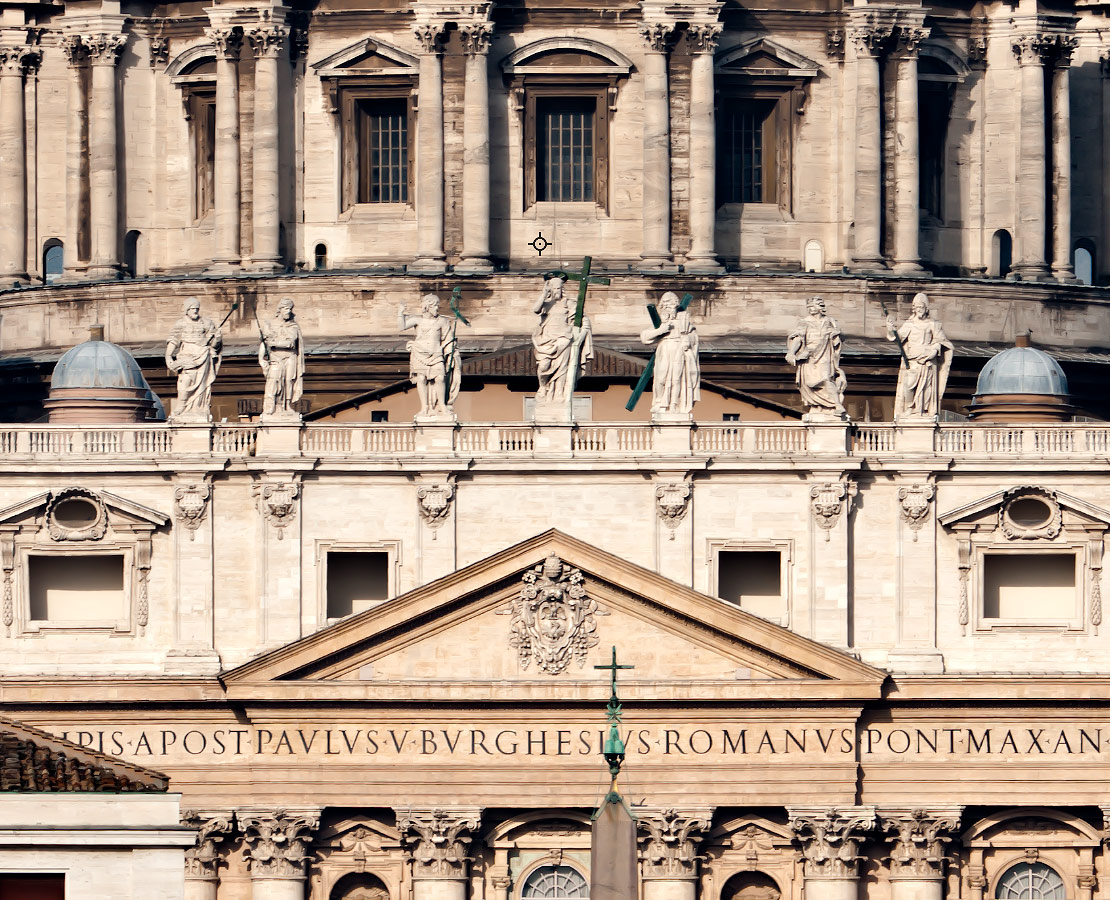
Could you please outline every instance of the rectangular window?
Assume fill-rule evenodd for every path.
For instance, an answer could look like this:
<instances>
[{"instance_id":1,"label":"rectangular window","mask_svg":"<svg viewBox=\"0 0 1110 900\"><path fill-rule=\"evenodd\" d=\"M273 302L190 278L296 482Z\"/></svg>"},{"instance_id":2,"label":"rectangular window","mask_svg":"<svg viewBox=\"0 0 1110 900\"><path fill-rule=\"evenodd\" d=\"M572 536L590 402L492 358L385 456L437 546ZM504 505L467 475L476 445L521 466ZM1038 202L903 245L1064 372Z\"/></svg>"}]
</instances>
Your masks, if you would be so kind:
<instances>
[{"instance_id":1,"label":"rectangular window","mask_svg":"<svg viewBox=\"0 0 1110 900\"><path fill-rule=\"evenodd\" d=\"M735 99L722 104L718 137L718 205L728 203L754 203L775 202L775 184L777 177L775 166L775 101Z\"/></svg>"},{"instance_id":2,"label":"rectangular window","mask_svg":"<svg viewBox=\"0 0 1110 900\"><path fill-rule=\"evenodd\" d=\"M782 552L777 550L757 550L745 551L723 550L718 553L717 566L717 593L720 598L736 605L745 611L780 624L785 623L787 613L782 581Z\"/></svg>"},{"instance_id":3,"label":"rectangular window","mask_svg":"<svg viewBox=\"0 0 1110 900\"><path fill-rule=\"evenodd\" d=\"M358 99L355 103L355 129L358 147L358 203L407 203L409 174L408 117L408 101L404 97Z\"/></svg>"},{"instance_id":4,"label":"rectangular window","mask_svg":"<svg viewBox=\"0 0 1110 900\"><path fill-rule=\"evenodd\" d=\"M561 97L538 98L536 105L537 200L561 202L590 202L594 200L595 164L595 120L598 101L593 97L559 98Z\"/></svg>"},{"instance_id":5,"label":"rectangular window","mask_svg":"<svg viewBox=\"0 0 1110 900\"><path fill-rule=\"evenodd\" d=\"M124 595L124 557L120 555L106 555L64 556L56 554L28 556L29 612L31 621L52 622L67 622L116 621L126 618Z\"/></svg>"},{"instance_id":6,"label":"rectangular window","mask_svg":"<svg viewBox=\"0 0 1110 900\"><path fill-rule=\"evenodd\" d=\"M202 218L214 208L214 188L216 125L216 105L214 92L205 92L197 91L190 96L194 138L196 218Z\"/></svg>"},{"instance_id":7,"label":"rectangular window","mask_svg":"<svg viewBox=\"0 0 1110 900\"><path fill-rule=\"evenodd\" d=\"M1 874L0 879L0 900L65 900L65 876L61 874Z\"/></svg>"},{"instance_id":8,"label":"rectangular window","mask_svg":"<svg viewBox=\"0 0 1110 900\"><path fill-rule=\"evenodd\" d=\"M359 551L328 551L326 562L327 591L326 613L327 619L337 619L370 609L389 598L389 554L385 552Z\"/></svg>"},{"instance_id":9,"label":"rectangular window","mask_svg":"<svg viewBox=\"0 0 1110 900\"><path fill-rule=\"evenodd\" d=\"M983 618L1021 621L1066 621L1076 618L1077 600L1076 555L1071 553L985 554L983 558Z\"/></svg>"}]
</instances>

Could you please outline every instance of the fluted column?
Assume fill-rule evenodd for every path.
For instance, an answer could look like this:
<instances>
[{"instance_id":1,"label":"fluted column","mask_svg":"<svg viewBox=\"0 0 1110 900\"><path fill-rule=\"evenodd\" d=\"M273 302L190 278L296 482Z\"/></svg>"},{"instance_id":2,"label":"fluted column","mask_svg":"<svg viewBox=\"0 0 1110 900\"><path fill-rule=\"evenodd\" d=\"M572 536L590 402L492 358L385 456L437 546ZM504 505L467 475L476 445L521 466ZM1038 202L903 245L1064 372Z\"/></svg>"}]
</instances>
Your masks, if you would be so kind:
<instances>
[{"instance_id":1,"label":"fluted column","mask_svg":"<svg viewBox=\"0 0 1110 900\"><path fill-rule=\"evenodd\" d=\"M488 56L492 27L488 22L472 22L460 28L466 58L465 73L463 140L463 245L460 264L456 266L456 272L479 273L492 271L490 260L490 128L488 76Z\"/></svg>"},{"instance_id":2,"label":"fluted column","mask_svg":"<svg viewBox=\"0 0 1110 900\"><path fill-rule=\"evenodd\" d=\"M670 105L668 70L668 52L674 26L668 22L651 22L641 26L641 33L647 44L643 59L644 108L643 123L643 170L642 189L643 229L642 268L648 272L672 268L671 231Z\"/></svg>"},{"instance_id":3,"label":"fluted column","mask_svg":"<svg viewBox=\"0 0 1110 900\"><path fill-rule=\"evenodd\" d=\"M900 26L897 30L897 45L895 175L894 272L903 275L920 275L924 272L919 259L920 202L919 164L918 55L920 44L929 33L924 29L914 26Z\"/></svg>"},{"instance_id":4,"label":"fluted column","mask_svg":"<svg viewBox=\"0 0 1110 900\"><path fill-rule=\"evenodd\" d=\"M881 251L882 198L881 187L882 152L879 64L883 47L892 34L892 28L888 26L867 25L852 29L851 35L855 48L855 63L857 78L855 127L856 133L854 225L855 243L853 269L862 272L882 271L887 267Z\"/></svg>"},{"instance_id":5,"label":"fluted column","mask_svg":"<svg viewBox=\"0 0 1110 900\"><path fill-rule=\"evenodd\" d=\"M401 833L411 854L413 887L413 900L467 900L469 848L480 822L481 810L476 808L446 807L426 810L397 810L397 828Z\"/></svg>"},{"instance_id":6,"label":"fluted column","mask_svg":"<svg viewBox=\"0 0 1110 900\"><path fill-rule=\"evenodd\" d=\"M1043 58L1048 41L1047 36L1039 34L1024 34L1014 38L1012 46L1020 65L1020 137L1017 194L1017 239L1019 255L1013 270L1026 280L1043 280L1049 275L1045 258L1046 246L1046 168L1045 101Z\"/></svg>"},{"instance_id":7,"label":"fluted column","mask_svg":"<svg viewBox=\"0 0 1110 900\"><path fill-rule=\"evenodd\" d=\"M804 890L807 900L858 900L859 862L862 857L860 846L875 823L874 807L847 807L843 808L789 808L790 825L801 848L804 860Z\"/></svg>"},{"instance_id":8,"label":"fluted column","mask_svg":"<svg viewBox=\"0 0 1110 900\"><path fill-rule=\"evenodd\" d=\"M185 851L185 887L184 900L216 900L219 877L220 854L218 846L232 833L232 813L203 813L189 810L182 813L181 824L197 831L195 846Z\"/></svg>"},{"instance_id":9,"label":"fluted column","mask_svg":"<svg viewBox=\"0 0 1110 900\"><path fill-rule=\"evenodd\" d=\"M417 217L417 257L409 267L410 271L431 274L445 272L444 233L444 126L442 72L442 52L443 26L437 23L423 23L413 27L422 50L419 60L418 83L416 211Z\"/></svg>"},{"instance_id":10,"label":"fluted column","mask_svg":"<svg viewBox=\"0 0 1110 900\"><path fill-rule=\"evenodd\" d=\"M87 271L89 277L96 279L117 277L119 273L119 191L116 80L116 67L126 43L126 35L119 33L98 33L84 36L82 41L88 48L91 70L91 113L89 125L89 157L91 257Z\"/></svg>"},{"instance_id":11,"label":"fluted column","mask_svg":"<svg viewBox=\"0 0 1110 900\"><path fill-rule=\"evenodd\" d=\"M66 55L69 71L67 84L66 156L66 212L63 255L64 273L67 278L74 278L88 265L83 251L87 244L88 186L88 102L86 88L88 68L88 53L79 35L69 34L62 37L62 49Z\"/></svg>"},{"instance_id":12,"label":"fluted column","mask_svg":"<svg viewBox=\"0 0 1110 900\"><path fill-rule=\"evenodd\" d=\"M216 110L214 160L214 208L215 242L212 271L230 271L238 268L241 260L241 209L239 77L238 64L242 40L241 27L212 27L205 32L216 48Z\"/></svg>"},{"instance_id":13,"label":"fluted column","mask_svg":"<svg viewBox=\"0 0 1110 900\"><path fill-rule=\"evenodd\" d=\"M245 847L245 855L249 862L253 900L303 900L305 894L306 862L310 856L310 846L319 822L318 812L299 812L280 810L275 812L241 812L238 817Z\"/></svg>"},{"instance_id":14,"label":"fluted column","mask_svg":"<svg viewBox=\"0 0 1110 900\"><path fill-rule=\"evenodd\" d=\"M637 809L637 824L641 837L641 873L643 888L642 900L696 900L698 868L698 844L710 827L713 810Z\"/></svg>"},{"instance_id":15,"label":"fluted column","mask_svg":"<svg viewBox=\"0 0 1110 900\"><path fill-rule=\"evenodd\" d=\"M26 250L27 236L26 173L25 119L24 102L24 74L31 65L37 64L38 54L34 48L25 44L0 45L0 286L7 287L13 281L27 280Z\"/></svg>"},{"instance_id":16,"label":"fluted column","mask_svg":"<svg viewBox=\"0 0 1110 900\"><path fill-rule=\"evenodd\" d=\"M255 59L255 92L253 110L253 184L252 192L253 246L251 257L252 269L265 272L278 271L282 266L280 247L280 205L278 110L279 104L278 62L288 36L288 27L277 22L266 22L250 29L247 34Z\"/></svg>"},{"instance_id":17,"label":"fluted column","mask_svg":"<svg viewBox=\"0 0 1110 900\"><path fill-rule=\"evenodd\" d=\"M1052 273L1057 280L1066 281L1074 280L1074 268L1072 260L1071 195L1070 67L1072 56L1078 42L1073 35L1061 35L1057 42L1057 51L1052 72L1051 90L1052 94L1052 153L1053 163L1052 184L1053 188Z\"/></svg>"},{"instance_id":18,"label":"fluted column","mask_svg":"<svg viewBox=\"0 0 1110 900\"><path fill-rule=\"evenodd\" d=\"M943 900L945 869L948 858L946 846L958 832L962 807L950 807L939 809L895 809L879 811L879 829L887 834L887 840L890 845L889 855L885 857L889 864L889 877L891 888L891 900Z\"/></svg>"},{"instance_id":19,"label":"fluted column","mask_svg":"<svg viewBox=\"0 0 1110 900\"><path fill-rule=\"evenodd\" d=\"M715 250L716 200L716 151L714 55L722 28L719 23L689 25L687 39L692 53L690 81L690 187L689 222L691 245L686 257L685 270L690 273L713 273L723 271Z\"/></svg>"}]
</instances>

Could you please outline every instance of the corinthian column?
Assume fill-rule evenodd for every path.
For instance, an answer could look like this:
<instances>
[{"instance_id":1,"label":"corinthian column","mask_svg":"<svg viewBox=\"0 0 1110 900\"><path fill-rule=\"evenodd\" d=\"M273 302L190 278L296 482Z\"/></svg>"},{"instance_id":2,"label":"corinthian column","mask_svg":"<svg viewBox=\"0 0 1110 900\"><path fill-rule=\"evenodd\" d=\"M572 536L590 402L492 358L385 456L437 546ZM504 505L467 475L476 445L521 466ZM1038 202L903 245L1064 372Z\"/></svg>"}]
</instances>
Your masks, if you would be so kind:
<instances>
[{"instance_id":1,"label":"corinthian column","mask_svg":"<svg viewBox=\"0 0 1110 900\"><path fill-rule=\"evenodd\" d=\"M945 847L959 827L961 806L941 809L885 810L879 812L880 830L889 833L887 840L891 845L888 859L890 867L891 900L943 900L945 868L947 853Z\"/></svg>"},{"instance_id":2,"label":"corinthian column","mask_svg":"<svg viewBox=\"0 0 1110 900\"><path fill-rule=\"evenodd\" d=\"M272 813L240 813L239 820L250 870L253 900L303 900L305 893L305 863L310 855L309 847L319 823L318 812L306 813L280 810Z\"/></svg>"},{"instance_id":3,"label":"corinthian column","mask_svg":"<svg viewBox=\"0 0 1110 900\"><path fill-rule=\"evenodd\" d=\"M216 110L214 160L214 208L215 242L212 270L217 272L237 269L241 259L241 196L238 63L242 40L242 28L229 26L208 28L206 35L216 48Z\"/></svg>"},{"instance_id":4,"label":"corinthian column","mask_svg":"<svg viewBox=\"0 0 1110 900\"><path fill-rule=\"evenodd\" d=\"M86 89L88 66L88 55L79 35L71 34L62 37L62 48L66 56L69 69L67 86L66 158L66 212L63 259L66 278L73 278L88 265L83 251L87 245L88 188L88 105Z\"/></svg>"},{"instance_id":5,"label":"corinthian column","mask_svg":"<svg viewBox=\"0 0 1110 900\"><path fill-rule=\"evenodd\" d=\"M289 30L284 24L266 22L250 29L247 34L255 59L255 90L253 124L253 231L252 270L274 272L281 268L280 237L280 205L278 111L279 106L278 61L286 42Z\"/></svg>"},{"instance_id":6,"label":"corinthian column","mask_svg":"<svg viewBox=\"0 0 1110 900\"><path fill-rule=\"evenodd\" d=\"M642 187L643 231L642 268L648 272L672 268L671 230L670 108L668 74L668 51L674 25L666 21L643 24L640 29L647 45L643 60L644 98L643 133L643 172Z\"/></svg>"},{"instance_id":7,"label":"corinthian column","mask_svg":"<svg viewBox=\"0 0 1110 900\"><path fill-rule=\"evenodd\" d=\"M0 286L8 287L13 280L23 281L27 280L26 251L27 235L25 116L24 107L24 72L38 62L38 51L24 43L13 45L0 45Z\"/></svg>"},{"instance_id":8,"label":"corinthian column","mask_svg":"<svg viewBox=\"0 0 1110 900\"><path fill-rule=\"evenodd\" d=\"M855 245L853 268L861 272L883 271L887 268L881 252L880 239L882 217L881 192L882 142L880 108L879 62L883 47L892 34L891 26L866 25L854 28L851 35L855 48L855 64L857 80L855 129L856 133L854 223Z\"/></svg>"},{"instance_id":9,"label":"corinthian column","mask_svg":"<svg viewBox=\"0 0 1110 900\"><path fill-rule=\"evenodd\" d=\"M801 846L804 859L804 889L807 900L858 900L860 846L875 823L874 807L827 808L789 808L790 826Z\"/></svg>"},{"instance_id":10,"label":"corinthian column","mask_svg":"<svg viewBox=\"0 0 1110 900\"><path fill-rule=\"evenodd\" d=\"M218 845L228 837L232 830L232 815L228 813L212 814L186 810L182 815L181 824L197 831L195 847L185 850L185 900L216 900L220 859Z\"/></svg>"},{"instance_id":11,"label":"corinthian column","mask_svg":"<svg viewBox=\"0 0 1110 900\"><path fill-rule=\"evenodd\" d=\"M467 867L469 846L479 825L481 809L452 807L428 810L397 810L397 827L404 837L411 853L413 886L413 900L467 900Z\"/></svg>"},{"instance_id":12,"label":"corinthian column","mask_svg":"<svg viewBox=\"0 0 1110 900\"><path fill-rule=\"evenodd\" d=\"M91 106L89 152L91 257L87 271L91 279L116 278L119 272L119 189L117 137L116 66L126 43L126 35L119 33L99 33L83 36L82 41L87 46L91 65Z\"/></svg>"},{"instance_id":13,"label":"corinthian column","mask_svg":"<svg viewBox=\"0 0 1110 900\"><path fill-rule=\"evenodd\" d=\"M1052 72L1052 148L1053 168L1052 181L1053 189L1052 274L1058 281L1074 281L1074 267L1072 262L1071 201L1070 172L1071 168L1070 99L1070 63L1078 41L1073 35L1060 35L1057 41L1057 52Z\"/></svg>"},{"instance_id":14,"label":"corinthian column","mask_svg":"<svg viewBox=\"0 0 1110 900\"><path fill-rule=\"evenodd\" d=\"M689 25L687 39L691 49L690 119L690 191L689 220L691 247L686 257L685 270L690 273L715 273L724 271L715 252L716 197L716 148L714 66L714 55L722 28L719 23Z\"/></svg>"},{"instance_id":15,"label":"corinthian column","mask_svg":"<svg viewBox=\"0 0 1110 900\"><path fill-rule=\"evenodd\" d=\"M461 26L460 31L466 56L465 75L463 142L463 249L457 272L480 273L493 271L490 261L490 153L488 67L488 56L492 27L488 22L475 22Z\"/></svg>"},{"instance_id":16,"label":"corinthian column","mask_svg":"<svg viewBox=\"0 0 1110 900\"><path fill-rule=\"evenodd\" d=\"M418 85L416 210L417 218L417 257L409 267L410 271L431 274L445 272L444 233L444 127L442 73L442 52L443 26L437 23L425 23L414 26L414 31L423 51L419 59Z\"/></svg>"},{"instance_id":17,"label":"corinthian column","mask_svg":"<svg viewBox=\"0 0 1110 900\"><path fill-rule=\"evenodd\" d=\"M711 809L685 810L649 810L637 811L637 824L641 834L641 872L643 884L643 900L695 900L697 890L697 843L710 826L712 815Z\"/></svg>"},{"instance_id":18,"label":"corinthian column","mask_svg":"<svg viewBox=\"0 0 1110 900\"><path fill-rule=\"evenodd\" d=\"M1043 280L1049 275L1045 258L1046 244L1045 221L1047 211L1045 178L1046 167L1045 102L1043 55L1050 41L1044 34L1024 34L1014 38L1012 47L1020 63L1020 137L1017 194L1017 233L1019 256L1013 270L1027 280Z\"/></svg>"},{"instance_id":19,"label":"corinthian column","mask_svg":"<svg viewBox=\"0 0 1110 900\"><path fill-rule=\"evenodd\" d=\"M900 26L897 30L898 47L897 51L895 173L894 272L903 275L919 275L924 273L919 260L919 123L918 100L918 47L928 34L925 29L914 26Z\"/></svg>"}]
</instances>

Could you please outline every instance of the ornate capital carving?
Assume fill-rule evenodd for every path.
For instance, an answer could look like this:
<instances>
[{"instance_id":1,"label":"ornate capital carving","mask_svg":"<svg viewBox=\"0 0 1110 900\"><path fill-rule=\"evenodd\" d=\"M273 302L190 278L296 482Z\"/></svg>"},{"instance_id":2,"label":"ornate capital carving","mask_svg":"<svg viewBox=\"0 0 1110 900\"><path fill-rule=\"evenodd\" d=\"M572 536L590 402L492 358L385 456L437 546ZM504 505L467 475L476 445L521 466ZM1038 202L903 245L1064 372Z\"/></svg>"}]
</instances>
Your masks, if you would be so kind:
<instances>
[{"instance_id":1,"label":"ornate capital carving","mask_svg":"<svg viewBox=\"0 0 1110 900\"><path fill-rule=\"evenodd\" d=\"M175 517L179 524L188 530L191 541L195 539L195 533L203 522L211 492L210 485L203 483L192 483L177 487L175 491Z\"/></svg>"},{"instance_id":2,"label":"ornate capital carving","mask_svg":"<svg viewBox=\"0 0 1110 900\"><path fill-rule=\"evenodd\" d=\"M60 46L67 59L67 64L71 67L81 66L87 64L88 60L88 51L84 44L80 35L76 34L66 34L61 37Z\"/></svg>"},{"instance_id":3,"label":"ornate capital carving","mask_svg":"<svg viewBox=\"0 0 1110 900\"><path fill-rule=\"evenodd\" d=\"M687 30L687 39L693 52L697 54L711 54L716 51L722 29L722 25L718 23L708 23L706 24L691 24Z\"/></svg>"},{"instance_id":4,"label":"ornate capital carving","mask_svg":"<svg viewBox=\"0 0 1110 900\"><path fill-rule=\"evenodd\" d=\"M443 24L426 22L413 25L413 32L423 52L429 54L438 54L442 52L445 33Z\"/></svg>"},{"instance_id":5,"label":"ornate capital carving","mask_svg":"<svg viewBox=\"0 0 1110 900\"><path fill-rule=\"evenodd\" d=\"M702 833L708 830L712 816L710 810L682 811L671 809L637 811L637 824L642 833L640 857L642 862L642 873L644 878L697 878L697 845Z\"/></svg>"},{"instance_id":6,"label":"ornate capital carving","mask_svg":"<svg viewBox=\"0 0 1110 900\"><path fill-rule=\"evenodd\" d=\"M248 860L252 876L283 878L304 878L304 863L309 856L309 846L319 823L319 815L278 810L273 813L241 816L240 821L245 847L245 855Z\"/></svg>"},{"instance_id":7,"label":"ornate capital carving","mask_svg":"<svg viewBox=\"0 0 1110 900\"><path fill-rule=\"evenodd\" d=\"M185 877L189 879L212 880L218 878L218 868L220 861L218 845L231 834L233 827L233 817L231 813L209 814L187 809L181 815L181 824L197 831L195 846L185 851Z\"/></svg>"},{"instance_id":8,"label":"ornate capital carving","mask_svg":"<svg viewBox=\"0 0 1110 900\"><path fill-rule=\"evenodd\" d=\"M985 65L988 49L988 39L984 36L974 36L969 39L967 52L969 64L973 66L980 66Z\"/></svg>"},{"instance_id":9,"label":"ornate capital carving","mask_svg":"<svg viewBox=\"0 0 1110 900\"><path fill-rule=\"evenodd\" d=\"M290 30L284 25L272 23L266 23L249 29L246 33L253 55L257 58L275 58L279 56L284 46Z\"/></svg>"},{"instance_id":10,"label":"ornate capital carving","mask_svg":"<svg viewBox=\"0 0 1110 900\"><path fill-rule=\"evenodd\" d=\"M482 56L488 52L494 27L488 22L474 22L463 25L459 30L465 53L468 57Z\"/></svg>"},{"instance_id":11,"label":"ornate capital carving","mask_svg":"<svg viewBox=\"0 0 1110 900\"><path fill-rule=\"evenodd\" d=\"M880 812L879 818L881 831L889 833L886 839L891 845L888 858L891 862L890 877L927 878L941 878L944 874L944 866L947 856L945 847L959 828L960 810L936 810L914 809L902 811Z\"/></svg>"},{"instance_id":12,"label":"ornate capital carving","mask_svg":"<svg viewBox=\"0 0 1110 900\"><path fill-rule=\"evenodd\" d=\"M871 807L835 809L789 809L790 825L802 849L806 877L858 877L858 862L861 858L860 845L875 822L875 814Z\"/></svg>"},{"instance_id":13,"label":"ornate capital carving","mask_svg":"<svg viewBox=\"0 0 1110 900\"><path fill-rule=\"evenodd\" d=\"M115 66L118 62L127 43L127 35L120 33L97 33L82 36L81 40L86 46L91 64L94 65Z\"/></svg>"},{"instance_id":14,"label":"ornate capital carving","mask_svg":"<svg viewBox=\"0 0 1110 900\"><path fill-rule=\"evenodd\" d=\"M657 485L655 493L657 505L657 512L664 525L670 530L670 539L674 541L674 532L688 511L692 488L689 482L677 482Z\"/></svg>"},{"instance_id":15,"label":"ornate capital carving","mask_svg":"<svg viewBox=\"0 0 1110 900\"><path fill-rule=\"evenodd\" d=\"M527 670L534 660L539 671L552 675L560 674L568 668L572 660L576 660L579 668L584 666L588 650L599 642L595 615L608 615L608 611L587 595L582 572L567 566L553 553L544 562L525 572L522 578L523 585L518 596L496 612L501 615L511 615L509 645L517 651L521 670Z\"/></svg>"},{"instance_id":16,"label":"ornate capital carving","mask_svg":"<svg viewBox=\"0 0 1110 900\"><path fill-rule=\"evenodd\" d=\"M1053 52L1055 42L1052 35L1040 33L1028 33L1014 36L1011 46L1021 66L1036 65L1043 65L1046 58Z\"/></svg>"},{"instance_id":17,"label":"ornate capital carving","mask_svg":"<svg viewBox=\"0 0 1110 900\"><path fill-rule=\"evenodd\" d=\"M935 487L930 484L912 484L914 485L898 488L898 498L900 503L902 519L912 531L914 541L918 541L918 533L928 519L929 505L935 495Z\"/></svg>"},{"instance_id":18,"label":"ornate capital carving","mask_svg":"<svg viewBox=\"0 0 1110 900\"><path fill-rule=\"evenodd\" d=\"M894 30L891 25L869 24L852 28L850 32L850 38L854 44L858 55L868 55L874 57L879 56L891 38Z\"/></svg>"},{"instance_id":19,"label":"ornate capital carving","mask_svg":"<svg viewBox=\"0 0 1110 900\"><path fill-rule=\"evenodd\" d=\"M36 71L41 63L41 52L38 47L27 44L19 44L15 45L0 45L0 76L21 76L29 72Z\"/></svg>"},{"instance_id":20,"label":"ornate capital carving","mask_svg":"<svg viewBox=\"0 0 1110 900\"><path fill-rule=\"evenodd\" d=\"M836 525L843 513L850 512L852 499L856 495L857 487L853 481L837 481L812 486L810 493L812 510L817 526L825 531L826 541L829 541L829 534Z\"/></svg>"},{"instance_id":21,"label":"ornate capital carving","mask_svg":"<svg viewBox=\"0 0 1110 900\"><path fill-rule=\"evenodd\" d=\"M406 838L412 853L414 878L466 878L469 846L479 825L481 810L474 808L460 809L436 809L424 811L397 811L397 828Z\"/></svg>"},{"instance_id":22,"label":"ornate capital carving","mask_svg":"<svg viewBox=\"0 0 1110 900\"><path fill-rule=\"evenodd\" d=\"M214 27L205 29L206 37L215 45L217 57L225 60L238 61L243 39L243 29L237 25L233 27Z\"/></svg>"},{"instance_id":23,"label":"ornate capital carving","mask_svg":"<svg viewBox=\"0 0 1110 900\"><path fill-rule=\"evenodd\" d=\"M422 486L417 490L418 509L421 517L428 526L435 532L443 523L449 515L455 487L449 483L437 483Z\"/></svg>"},{"instance_id":24,"label":"ornate capital carving","mask_svg":"<svg viewBox=\"0 0 1110 900\"><path fill-rule=\"evenodd\" d=\"M284 529L296 518L299 485L295 482L279 482L267 484L256 485L259 501L260 510L267 521L277 529L278 539L282 541Z\"/></svg>"},{"instance_id":25,"label":"ornate capital carving","mask_svg":"<svg viewBox=\"0 0 1110 900\"><path fill-rule=\"evenodd\" d=\"M844 54L845 44L845 34L842 28L829 29L826 33L826 52L831 58L842 59Z\"/></svg>"},{"instance_id":26,"label":"ornate capital carving","mask_svg":"<svg viewBox=\"0 0 1110 900\"><path fill-rule=\"evenodd\" d=\"M664 53L670 49L674 34L674 24L667 22L647 22L640 25L640 33L649 49L655 52Z\"/></svg>"},{"instance_id":27,"label":"ornate capital carving","mask_svg":"<svg viewBox=\"0 0 1110 900\"><path fill-rule=\"evenodd\" d=\"M929 36L929 30L915 25L900 25L895 30L894 36L898 50L904 57L916 57L919 52L920 44Z\"/></svg>"},{"instance_id":28,"label":"ornate capital carving","mask_svg":"<svg viewBox=\"0 0 1110 900\"><path fill-rule=\"evenodd\" d=\"M161 65L165 65L168 60L169 50L169 39L163 35L156 35L151 37L149 41L150 51L150 57L149 61L151 68Z\"/></svg>"},{"instance_id":29,"label":"ornate capital carving","mask_svg":"<svg viewBox=\"0 0 1110 900\"><path fill-rule=\"evenodd\" d=\"M1058 68L1065 68L1070 66L1074 52L1078 48L1079 40L1075 35L1069 34L1056 34L1054 65Z\"/></svg>"}]
</instances>

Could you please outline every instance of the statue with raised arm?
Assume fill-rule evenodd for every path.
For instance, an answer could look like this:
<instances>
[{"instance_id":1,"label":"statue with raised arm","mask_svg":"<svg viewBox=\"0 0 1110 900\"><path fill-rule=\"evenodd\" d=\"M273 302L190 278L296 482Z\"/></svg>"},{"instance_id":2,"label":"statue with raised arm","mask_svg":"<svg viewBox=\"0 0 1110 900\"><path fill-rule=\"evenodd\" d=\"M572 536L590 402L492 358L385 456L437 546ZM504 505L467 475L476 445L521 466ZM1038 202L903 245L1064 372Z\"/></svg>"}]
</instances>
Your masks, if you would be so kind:
<instances>
[{"instance_id":1,"label":"statue with raised arm","mask_svg":"<svg viewBox=\"0 0 1110 900\"><path fill-rule=\"evenodd\" d=\"M303 337L294 316L294 304L290 298L284 298L279 303L274 317L276 321L265 324L258 320L261 336L258 355L259 363L265 374L265 387L262 420L301 420L297 405L302 395L305 364Z\"/></svg>"},{"instance_id":2,"label":"statue with raised arm","mask_svg":"<svg viewBox=\"0 0 1110 900\"><path fill-rule=\"evenodd\" d=\"M796 381L807 411L807 421L846 420L846 412L843 402L846 386L846 380L840 365L842 339L840 329L836 321L827 315L823 298L813 297L807 300L807 316L799 319L788 339L786 361L796 367Z\"/></svg>"},{"instance_id":3,"label":"statue with raised arm","mask_svg":"<svg viewBox=\"0 0 1110 900\"><path fill-rule=\"evenodd\" d=\"M953 360L953 345L947 338L940 323L931 316L928 298L925 293L917 293L913 298L911 316L898 328L892 317L886 319L887 339L900 344L902 357L899 371L895 402L895 419L917 418L934 419L938 414Z\"/></svg>"},{"instance_id":4,"label":"statue with raised arm","mask_svg":"<svg viewBox=\"0 0 1110 900\"><path fill-rule=\"evenodd\" d=\"M564 291L564 280L554 275L546 280L541 297L534 303L533 312L539 316L539 321L532 333L539 385L535 402L537 407L563 404L569 407L576 382L585 371L588 362L593 358L592 331L590 320L583 317L581 326L574 325L575 305Z\"/></svg>"},{"instance_id":5,"label":"statue with raised arm","mask_svg":"<svg viewBox=\"0 0 1110 900\"><path fill-rule=\"evenodd\" d=\"M661 325L641 331L641 341L646 344L656 344L653 375L652 415L656 418L676 418L687 419L691 416L693 406L700 396L699 339L688 310L682 308L679 298L674 292L666 292L660 300L659 310Z\"/></svg>"},{"instance_id":6,"label":"statue with raised arm","mask_svg":"<svg viewBox=\"0 0 1110 900\"><path fill-rule=\"evenodd\" d=\"M178 394L171 420L180 423L211 423L211 391L220 367L222 350L222 339L220 329L211 318L201 317L199 301L193 296L185 301L184 314L174 325L166 345L165 359L168 370L176 374Z\"/></svg>"},{"instance_id":7,"label":"statue with raised arm","mask_svg":"<svg viewBox=\"0 0 1110 900\"><path fill-rule=\"evenodd\" d=\"M439 314L440 298L433 293L422 296L420 315L407 316L403 305L399 309L399 327L402 332L410 328L415 329L414 338L406 345L409 352L410 377L416 387L421 406L418 418L441 419L454 417L452 407L460 389L462 369L456 334L456 321Z\"/></svg>"}]
</instances>

